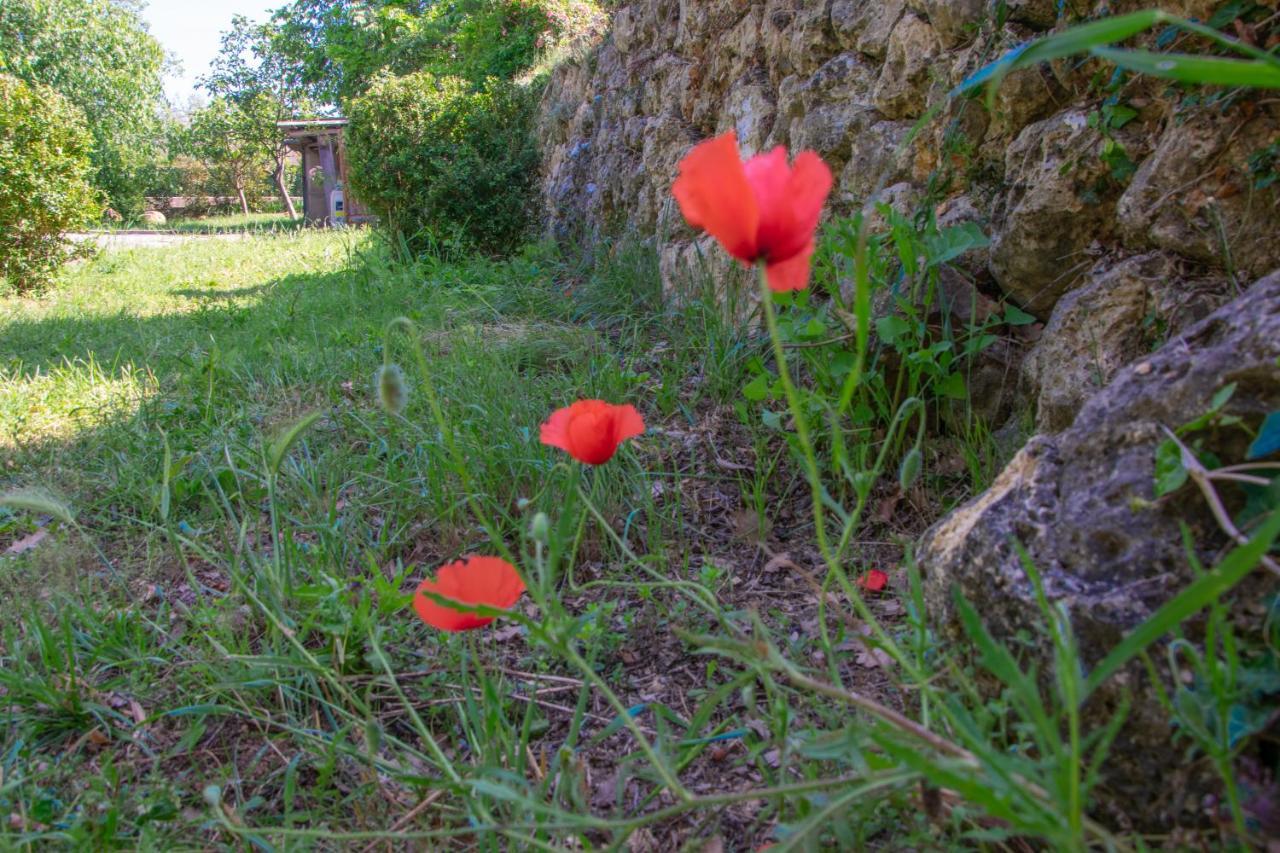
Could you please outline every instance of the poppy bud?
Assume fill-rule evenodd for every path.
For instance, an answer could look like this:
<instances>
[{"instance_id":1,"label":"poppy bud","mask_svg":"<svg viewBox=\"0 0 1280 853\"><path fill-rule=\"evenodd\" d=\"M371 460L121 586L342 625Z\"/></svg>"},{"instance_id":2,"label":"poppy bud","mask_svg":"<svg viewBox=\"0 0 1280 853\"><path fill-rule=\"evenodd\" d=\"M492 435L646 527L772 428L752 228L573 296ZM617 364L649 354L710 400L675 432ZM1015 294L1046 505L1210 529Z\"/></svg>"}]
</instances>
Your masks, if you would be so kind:
<instances>
[{"instance_id":1,"label":"poppy bud","mask_svg":"<svg viewBox=\"0 0 1280 853\"><path fill-rule=\"evenodd\" d=\"M374 378L375 387L380 404L384 410L390 414L400 414L408 403L409 389L405 376L401 368L394 364L386 364L378 369Z\"/></svg>"},{"instance_id":2,"label":"poppy bud","mask_svg":"<svg viewBox=\"0 0 1280 853\"><path fill-rule=\"evenodd\" d=\"M899 472L899 486L905 492L914 484L920 472L922 461L922 454L919 447L915 446L904 456L901 462Z\"/></svg>"},{"instance_id":3,"label":"poppy bud","mask_svg":"<svg viewBox=\"0 0 1280 853\"><path fill-rule=\"evenodd\" d=\"M550 524L548 516L543 512L538 512L533 518L531 523L530 532L531 538L537 542L547 546L549 541L550 529Z\"/></svg>"}]
</instances>

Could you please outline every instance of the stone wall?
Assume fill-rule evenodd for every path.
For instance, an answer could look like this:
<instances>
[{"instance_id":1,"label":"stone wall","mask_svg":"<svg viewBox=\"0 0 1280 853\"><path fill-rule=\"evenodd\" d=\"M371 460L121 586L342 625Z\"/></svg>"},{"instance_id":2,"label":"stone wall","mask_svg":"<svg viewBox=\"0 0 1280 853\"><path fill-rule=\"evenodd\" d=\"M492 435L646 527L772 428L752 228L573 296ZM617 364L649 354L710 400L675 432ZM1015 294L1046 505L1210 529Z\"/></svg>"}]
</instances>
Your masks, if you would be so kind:
<instances>
[{"instance_id":1,"label":"stone wall","mask_svg":"<svg viewBox=\"0 0 1280 853\"><path fill-rule=\"evenodd\" d=\"M628 228L661 238L662 271L669 283L695 258L694 239L671 201L669 189L679 160L695 142L732 128L748 154L779 145L818 151L838 175L832 215L848 212L876 195L903 209L931 203L944 217L976 219L993 239L986 261L967 265L979 288L1029 310L1047 324L1042 343L1024 362L1024 388L1040 404L1040 428L1060 430L1071 412L1149 341L1153 327L1164 339L1205 314L1231 293L1280 265L1280 185L1258 190L1249 157L1278 139L1280 104L1240 96L1194 107L1164 82L1135 77L1114 92L1100 92L1112 75L1096 61L1067 60L1009 76L989 112L981 98L951 103L907 152L894 154L918 118L965 77L1009 48L1056 26L1057 0L1006 0L1001 21L988 0L638 0L615 10L603 40L554 71L543 108L544 192L550 227L556 235L580 237ZM1095 116L1107 94L1135 113L1122 126L1100 132ZM1205 18L1216 4L1203 0L1165 1L1169 11ZM1115 176L1117 144L1137 170ZM1131 11L1147 4L1114 0L1111 11Z\"/></svg>"}]
</instances>

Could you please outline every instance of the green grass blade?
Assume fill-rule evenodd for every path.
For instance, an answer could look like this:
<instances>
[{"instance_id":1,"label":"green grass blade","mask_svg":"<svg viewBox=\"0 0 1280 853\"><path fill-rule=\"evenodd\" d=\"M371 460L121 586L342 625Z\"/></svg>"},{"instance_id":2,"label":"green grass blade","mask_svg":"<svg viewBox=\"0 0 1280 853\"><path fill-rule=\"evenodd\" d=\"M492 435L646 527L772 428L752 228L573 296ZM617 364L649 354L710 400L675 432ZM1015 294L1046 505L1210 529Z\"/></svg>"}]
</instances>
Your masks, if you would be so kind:
<instances>
[{"instance_id":1,"label":"green grass blade","mask_svg":"<svg viewBox=\"0 0 1280 853\"><path fill-rule=\"evenodd\" d=\"M1263 88L1280 88L1280 67L1256 61L1203 56L1180 53L1158 53L1142 50L1129 50L1106 47L1092 49L1093 54L1122 68L1152 76L1186 83Z\"/></svg>"},{"instance_id":2,"label":"green grass blade","mask_svg":"<svg viewBox=\"0 0 1280 853\"><path fill-rule=\"evenodd\" d=\"M286 455L302 434L316 422L321 416L321 412L317 411L306 415L282 432L270 446L267 459L270 477L276 477Z\"/></svg>"},{"instance_id":3,"label":"green grass blade","mask_svg":"<svg viewBox=\"0 0 1280 853\"><path fill-rule=\"evenodd\" d=\"M1016 47L998 60L983 67L960 83L952 94L960 94L973 91L987 83L996 84L1012 71L1042 62L1082 53L1129 38L1172 16L1157 10L1147 10L1087 23L1054 35Z\"/></svg>"},{"instance_id":4,"label":"green grass blade","mask_svg":"<svg viewBox=\"0 0 1280 853\"><path fill-rule=\"evenodd\" d=\"M1096 666L1089 676L1085 688L1085 697L1091 693L1132 659L1180 623L1222 596L1252 571L1280 533L1280 510L1273 513L1248 542L1235 548L1216 567L1205 574L1160 608L1150 618L1131 633Z\"/></svg>"}]
</instances>

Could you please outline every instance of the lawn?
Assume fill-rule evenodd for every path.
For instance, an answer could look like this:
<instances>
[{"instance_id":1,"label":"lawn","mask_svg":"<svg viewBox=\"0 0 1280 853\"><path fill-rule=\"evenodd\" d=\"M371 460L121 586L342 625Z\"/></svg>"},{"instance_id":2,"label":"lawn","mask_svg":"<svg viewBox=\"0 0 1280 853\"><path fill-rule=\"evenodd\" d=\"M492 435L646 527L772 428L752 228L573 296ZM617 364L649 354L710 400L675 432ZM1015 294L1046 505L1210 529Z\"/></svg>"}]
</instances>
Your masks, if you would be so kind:
<instances>
[{"instance_id":1,"label":"lawn","mask_svg":"<svg viewBox=\"0 0 1280 853\"><path fill-rule=\"evenodd\" d=\"M300 217L292 218L285 213L252 213L248 214L227 214L193 217L185 217L174 214L163 224L151 224L140 221L107 226L108 231L121 229L180 233L185 234L218 234L248 232L252 233L265 232L292 231L307 227L305 220Z\"/></svg>"},{"instance_id":2,"label":"lawn","mask_svg":"<svg viewBox=\"0 0 1280 853\"><path fill-rule=\"evenodd\" d=\"M830 787L831 762L793 753L792 720L840 728L845 710L774 686L756 697L752 672L701 654L674 633L726 630L759 612L792 655L819 656L845 633L827 636L809 574L785 568L808 559L803 489L774 433L744 426L731 407L759 344L703 301L664 306L651 251L622 246L588 270L537 246L510 262L396 264L367 232L306 232L110 252L70 270L51 295L0 303L0 485L37 500L33 511L0 511L0 591L8 613L1 642L0 794L10 843L321 846L387 841L467 845L496 836L593 845L647 837L661 848L699 837L762 844L780 823L803 820L811 806L772 790L808 778L800 790ZM492 550L495 537L539 571L560 573L556 615L523 605L525 618L477 635L440 635L418 621L407 606L415 584L447 559ZM537 438L549 412L582 396L638 403L651 428L607 466L583 472ZM401 416L381 411L371 379L384 357L405 367L410 401ZM557 542L576 542L576 555L546 554L528 530L537 511L549 513ZM849 657L840 672L894 702L884 674ZM276 438L310 413L319 413L274 468ZM654 784L660 770L682 774L681 798ZM389 319L411 318L416 334L384 334ZM434 416L415 342L446 421ZM797 541L790 555L767 552L764 530L772 543Z\"/></svg>"}]
</instances>

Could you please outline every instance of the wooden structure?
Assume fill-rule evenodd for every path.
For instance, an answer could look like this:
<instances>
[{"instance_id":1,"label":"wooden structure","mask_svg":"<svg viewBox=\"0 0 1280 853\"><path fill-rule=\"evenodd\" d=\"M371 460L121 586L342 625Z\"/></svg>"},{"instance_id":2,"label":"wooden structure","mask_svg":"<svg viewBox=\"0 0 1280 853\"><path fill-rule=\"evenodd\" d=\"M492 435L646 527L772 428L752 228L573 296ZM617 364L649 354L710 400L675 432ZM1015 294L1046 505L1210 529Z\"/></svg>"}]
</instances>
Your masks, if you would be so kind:
<instances>
[{"instance_id":1,"label":"wooden structure","mask_svg":"<svg viewBox=\"0 0 1280 853\"><path fill-rule=\"evenodd\" d=\"M346 156L343 133L348 121L343 118L316 118L310 119L279 121L276 126L285 134L285 144L300 154L303 179L303 215L308 223L319 225L336 225L367 221L373 218L351 193L347 178Z\"/></svg>"}]
</instances>

